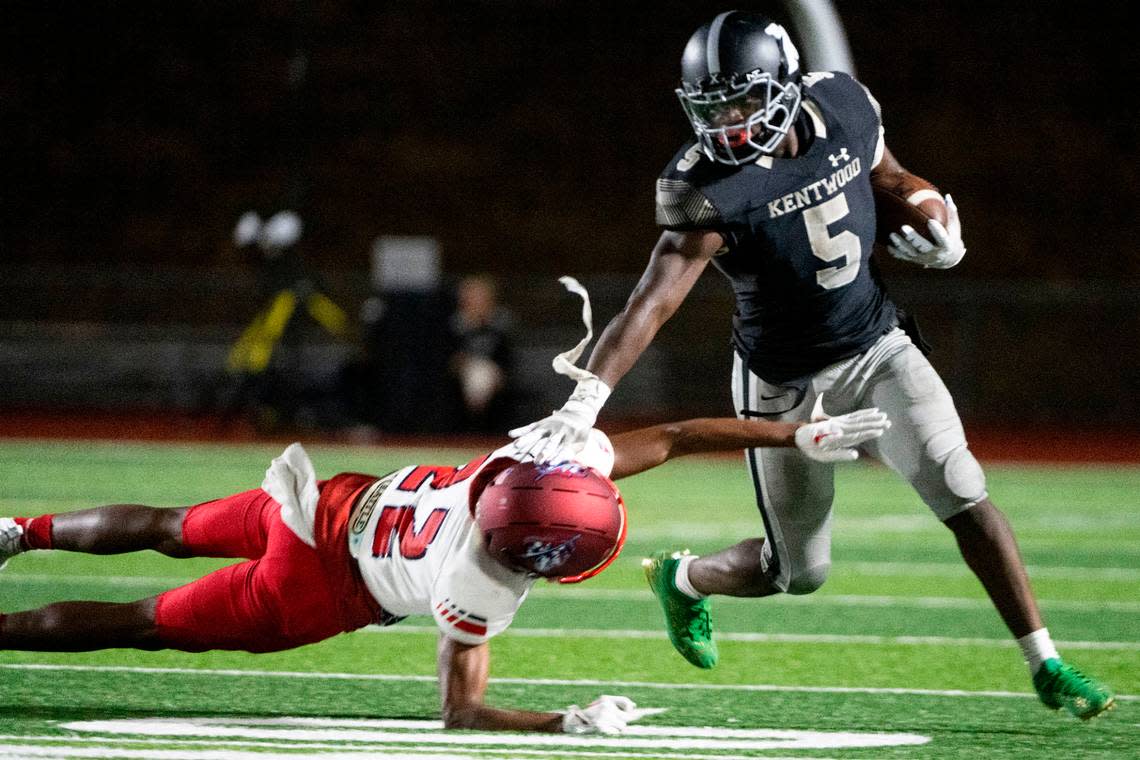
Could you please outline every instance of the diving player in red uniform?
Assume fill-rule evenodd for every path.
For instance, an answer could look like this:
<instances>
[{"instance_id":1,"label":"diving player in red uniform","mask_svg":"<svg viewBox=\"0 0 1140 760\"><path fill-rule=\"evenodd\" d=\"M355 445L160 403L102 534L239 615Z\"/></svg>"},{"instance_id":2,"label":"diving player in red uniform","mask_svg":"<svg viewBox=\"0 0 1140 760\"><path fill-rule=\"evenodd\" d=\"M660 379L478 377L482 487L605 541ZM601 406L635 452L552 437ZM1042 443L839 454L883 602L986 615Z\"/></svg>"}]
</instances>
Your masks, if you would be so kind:
<instances>
[{"instance_id":1,"label":"diving player in red uniform","mask_svg":"<svg viewBox=\"0 0 1140 760\"><path fill-rule=\"evenodd\" d=\"M630 699L604 695L587 707L547 713L495 708L483 703L489 672L489 639L507 628L537 577L573 583L600 572L619 553L626 529L624 504L611 480L642 472L679 455L757 446L797 446L808 456L831 459L857 457L852 448L880 436L889 423L878 410L865 410L811 423L699 419L641 429L608 438L594 429L571 460L542 465L517 461L510 445L458 467L410 465L381 478L347 472L320 482L302 446L294 444L270 464L260 488L189 507L167 508L122 504L36 517L0 518L0 566L19 552L40 549L112 554L151 549L175 558L200 556L246 558L187 585L132 603L69 601L0 616L0 650L85 651L109 648L276 651L312 643L371 624L390 625L410 614L432 614L439 628L438 669L444 724L450 728L616 734L638 715Z\"/></svg>"},{"instance_id":2,"label":"diving player in red uniform","mask_svg":"<svg viewBox=\"0 0 1140 760\"><path fill-rule=\"evenodd\" d=\"M940 377L907 333L870 260L876 224L871 178L892 179L907 173L885 145L879 105L862 85L843 72L801 72L798 52L783 27L758 14L729 10L697 29L684 49L679 97L696 137L679 150L656 182L657 222L663 229L644 272L623 310L607 325L569 402L551 416L513 432L519 451L541 460L584 439L613 388L631 368L710 263L727 277L735 293L733 399L738 416L785 421L807 420L825 391L830 413L874 405L890 415L892 429L864 448L901 475L956 537L963 558L982 583L1027 660L1036 691L1045 705L1088 719L1113 706L1112 691L1061 661L1043 622L1009 523L989 498L982 469L969 450L954 403ZM746 540L705 559L661 552L649 560L646 574L665 608L672 643L692 664L707 668L716 664L707 595L758 597L779 593L808 594L823 585L830 567L830 531L833 484L832 466L787 450L755 448L745 454L767 538ZM897 258L931 268L951 268L964 257L960 218L952 199L946 195L947 225L932 220L924 234L905 226L887 248Z\"/></svg>"}]
</instances>

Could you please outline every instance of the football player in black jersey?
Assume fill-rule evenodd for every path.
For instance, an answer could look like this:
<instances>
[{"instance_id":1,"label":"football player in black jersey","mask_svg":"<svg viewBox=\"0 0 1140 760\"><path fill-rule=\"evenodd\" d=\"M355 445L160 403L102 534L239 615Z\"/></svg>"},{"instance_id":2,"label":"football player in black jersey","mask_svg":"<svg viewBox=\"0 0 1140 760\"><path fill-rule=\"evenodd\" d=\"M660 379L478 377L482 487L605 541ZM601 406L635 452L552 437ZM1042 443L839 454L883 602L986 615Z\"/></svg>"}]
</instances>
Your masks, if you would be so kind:
<instances>
[{"instance_id":1,"label":"football player in black jersey","mask_svg":"<svg viewBox=\"0 0 1140 760\"><path fill-rule=\"evenodd\" d=\"M546 458L583 440L614 385L626 374L710 263L727 277L735 291L733 395L738 415L785 421L809 419L826 396L826 412L838 414L866 406L880 407L894 423L888 433L862 447L908 480L931 510L954 534L966 563L976 574L1025 654L1036 690L1045 705L1089 719L1113 705L1112 691L1061 661L1041 618L1009 523L988 497L983 472L968 448L954 403L938 374L900 326L897 312L869 261L876 225L871 179L906 172L885 146L878 103L861 84L842 72L801 73L797 51L783 27L757 14L734 11L721 13L694 33L683 52L679 99L697 137L677 152L656 183L657 221L663 230L642 276L623 310L608 325L567 405L547 418L512 432L519 449ZM809 460L793 450L753 449L746 454L767 539L749 539L705 558L662 552L647 560L647 576L664 607L673 645L694 665L712 668L717 658L708 611L708 595L763 596L777 593L808 594L821 586L829 572L833 464ZM905 226L887 248L896 257L935 269L955 266L965 253L957 209L946 195L947 224L931 221L924 234Z\"/></svg>"}]
</instances>

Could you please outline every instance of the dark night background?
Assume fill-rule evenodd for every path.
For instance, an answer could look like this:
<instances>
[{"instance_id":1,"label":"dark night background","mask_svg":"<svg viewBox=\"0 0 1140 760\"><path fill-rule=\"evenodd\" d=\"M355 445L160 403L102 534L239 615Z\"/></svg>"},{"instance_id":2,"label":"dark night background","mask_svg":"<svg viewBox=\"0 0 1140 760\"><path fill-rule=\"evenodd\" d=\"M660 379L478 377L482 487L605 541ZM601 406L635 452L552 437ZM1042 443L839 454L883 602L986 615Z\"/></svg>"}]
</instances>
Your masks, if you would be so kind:
<instances>
[{"instance_id":1,"label":"dark night background","mask_svg":"<svg viewBox=\"0 0 1140 760\"><path fill-rule=\"evenodd\" d=\"M727 6L698 2L285 2L94 2L5 3L0 61L0 146L5 166L0 191L0 255L10 276L0 311L0 331L43 321L242 324L254 306L212 293L209 282L245 271L229 240L234 221L244 209L299 208L306 221L305 256L336 282L365 276L372 239L384 233L438 236L448 273L490 271L506 278L614 275L616 303L599 312L607 320L644 264L653 240L653 179L689 131L674 95L680 51L692 30ZM888 143L904 165L956 196L970 253L953 272L927 273L880 258L890 281L926 305L927 323L944 346L935 359L969 416L1005 410L1012 419L1106 422L1137 413L1136 289L1140 282L1135 203L1139 195L1136 35L1125 3L1098 4L1096 12L1068 3L872 2L838 2L860 77L882 103ZM161 303L145 293L148 280L174 271L196 283ZM288 86L289 61L299 45L309 52L306 84L297 95ZM709 341L726 357L728 306L714 280L716 311L723 319ZM506 300L533 327L539 323L517 289ZM991 340L1001 346L991 359L977 349ZM677 321L700 319L699 305L678 315ZM1023 389L1027 384L1054 389L1039 396Z\"/></svg>"}]
</instances>

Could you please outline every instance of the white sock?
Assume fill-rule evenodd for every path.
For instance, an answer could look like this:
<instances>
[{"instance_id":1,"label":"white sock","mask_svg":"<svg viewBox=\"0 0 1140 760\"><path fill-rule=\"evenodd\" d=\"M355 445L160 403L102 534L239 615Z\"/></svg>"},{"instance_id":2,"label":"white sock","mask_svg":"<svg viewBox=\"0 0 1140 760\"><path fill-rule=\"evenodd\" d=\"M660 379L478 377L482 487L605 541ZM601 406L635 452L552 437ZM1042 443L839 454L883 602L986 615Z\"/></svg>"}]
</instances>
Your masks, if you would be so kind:
<instances>
[{"instance_id":1,"label":"white sock","mask_svg":"<svg viewBox=\"0 0 1140 760\"><path fill-rule=\"evenodd\" d=\"M1043 662L1048 659L1059 658L1059 654L1051 639L1047 628L1041 628L1026 635L1017 640L1030 671L1031 675L1035 675Z\"/></svg>"},{"instance_id":2,"label":"white sock","mask_svg":"<svg viewBox=\"0 0 1140 760\"><path fill-rule=\"evenodd\" d=\"M702 599L708 596L694 589L689 577L689 566L693 560L699 558L694 555L683 555L680 560L677 566L674 581L676 588L682 593L695 599Z\"/></svg>"}]
</instances>

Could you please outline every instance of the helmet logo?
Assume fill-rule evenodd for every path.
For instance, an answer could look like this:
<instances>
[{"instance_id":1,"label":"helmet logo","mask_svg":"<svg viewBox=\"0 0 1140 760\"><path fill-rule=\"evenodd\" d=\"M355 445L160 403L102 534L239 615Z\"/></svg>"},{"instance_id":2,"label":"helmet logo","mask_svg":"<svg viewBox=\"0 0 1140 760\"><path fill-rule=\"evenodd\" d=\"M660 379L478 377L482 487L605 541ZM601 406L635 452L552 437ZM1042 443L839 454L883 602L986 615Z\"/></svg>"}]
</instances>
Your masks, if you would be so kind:
<instances>
[{"instance_id":1,"label":"helmet logo","mask_svg":"<svg viewBox=\"0 0 1140 760\"><path fill-rule=\"evenodd\" d=\"M789 74L796 73L799 69L799 60L798 51L792 43L785 29L779 24L772 22L766 27L765 32L775 38L776 38L787 61Z\"/></svg>"},{"instance_id":2,"label":"helmet logo","mask_svg":"<svg viewBox=\"0 0 1140 760\"><path fill-rule=\"evenodd\" d=\"M532 560L531 565L538 574L546 575L564 564L568 560L582 534L577 534L564 541L556 544L536 538L528 538L523 552L519 559Z\"/></svg>"},{"instance_id":3,"label":"helmet logo","mask_svg":"<svg viewBox=\"0 0 1140 760\"><path fill-rule=\"evenodd\" d=\"M589 472L588 468L580 463L569 461L564 461L556 463L549 463L537 464L535 469L536 473L536 481L548 475L556 474L560 474L573 477L584 477L588 476Z\"/></svg>"}]
</instances>

